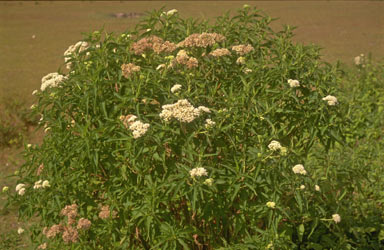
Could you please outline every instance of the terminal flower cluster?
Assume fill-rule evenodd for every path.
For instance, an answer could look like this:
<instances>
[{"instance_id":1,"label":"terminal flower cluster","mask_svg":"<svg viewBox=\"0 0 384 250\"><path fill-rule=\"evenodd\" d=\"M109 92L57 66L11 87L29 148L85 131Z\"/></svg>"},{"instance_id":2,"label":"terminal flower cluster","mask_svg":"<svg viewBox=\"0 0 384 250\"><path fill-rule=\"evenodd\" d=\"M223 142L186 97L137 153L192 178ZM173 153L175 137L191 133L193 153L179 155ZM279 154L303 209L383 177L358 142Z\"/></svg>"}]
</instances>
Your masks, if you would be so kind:
<instances>
[{"instance_id":1,"label":"terminal flower cluster","mask_svg":"<svg viewBox=\"0 0 384 250\"><path fill-rule=\"evenodd\" d=\"M232 46L232 50L236 52L239 55L244 55L249 53L255 49L251 46L253 45L248 44L246 45L240 45Z\"/></svg>"},{"instance_id":2,"label":"terminal flower cluster","mask_svg":"<svg viewBox=\"0 0 384 250\"><path fill-rule=\"evenodd\" d=\"M201 112L210 113L210 112L209 108L202 106L200 106L197 108L190 104L188 100L184 99L183 99L173 104L169 104L165 105L162 106L162 111L160 114L160 118L164 120L165 121L169 121L173 118L174 118L181 122L190 123L196 118L200 116Z\"/></svg>"},{"instance_id":3,"label":"terminal flower cluster","mask_svg":"<svg viewBox=\"0 0 384 250\"><path fill-rule=\"evenodd\" d=\"M231 55L230 51L228 49L224 48L221 48L217 49L209 53L209 55L213 56L214 57L219 57L229 55Z\"/></svg>"},{"instance_id":4,"label":"terminal flower cluster","mask_svg":"<svg viewBox=\"0 0 384 250\"><path fill-rule=\"evenodd\" d=\"M176 58L171 61L171 65L169 66L173 67L177 64L176 63L180 64L185 65L190 69L198 66L198 61L196 58L188 56L187 52L184 50L180 50L177 54Z\"/></svg>"},{"instance_id":5,"label":"terminal flower cluster","mask_svg":"<svg viewBox=\"0 0 384 250\"><path fill-rule=\"evenodd\" d=\"M39 180L37 181L36 181L33 188L36 189L50 187L49 181L48 180L42 181L43 180Z\"/></svg>"},{"instance_id":6,"label":"terminal flower cluster","mask_svg":"<svg viewBox=\"0 0 384 250\"><path fill-rule=\"evenodd\" d=\"M132 132L134 138L136 139L140 137L145 134L150 126L150 124L141 122L142 121L136 120L138 118L134 115L128 115L126 116L120 116L120 119L123 123L125 127L130 129Z\"/></svg>"},{"instance_id":7,"label":"terminal flower cluster","mask_svg":"<svg viewBox=\"0 0 384 250\"><path fill-rule=\"evenodd\" d=\"M42 78L41 91L43 91L48 88L54 87L58 87L61 82L65 79L66 79L66 77L55 72L56 73L50 73Z\"/></svg>"},{"instance_id":8,"label":"terminal flower cluster","mask_svg":"<svg viewBox=\"0 0 384 250\"><path fill-rule=\"evenodd\" d=\"M208 173L206 169L201 167L197 167L199 168L194 168L189 172L191 177L193 178L197 177L206 176L208 175Z\"/></svg>"},{"instance_id":9,"label":"terminal flower cluster","mask_svg":"<svg viewBox=\"0 0 384 250\"><path fill-rule=\"evenodd\" d=\"M294 80L290 79L289 78L288 83L291 88L299 87L300 86L300 82L298 80Z\"/></svg>"},{"instance_id":10,"label":"terminal flower cluster","mask_svg":"<svg viewBox=\"0 0 384 250\"><path fill-rule=\"evenodd\" d=\"M156 36L151 36L149 37L143 38L136 42L132 44L132 49L136 55L140 55L144 53L144 52L148 50L152 50L156 53L159 54L163 52L167 52L168 53L172 52L177 48L175 44L166 40L165 43L163 39Z\"/></svg>"},{"instance_id":11,"label":"terminal flower cluster","mask_svg":"<svg viewBox=\"0 0 384 250\"><path fill-rule=\"evenodd\" d=\"M127 63L129 64L125 64L121 65L121 67L122 73L125 78L129 78L134 72L136 72L140 71L140 66L137 66L132 63Z\"/></svg>"},{"instance_id":12,"label":"terminal flower cluster","mask_svg":"<svg viewBox=\"0 0 384 250\"><path fill-rule=\"evenodd\" d=\"M225 40L225 38L223 35L215 33L207 33L205 32L201 34L196 33L192 34L186 38L181 42L177 44L177 47L199 47L206 48L215 44L216 43L221 42Z\"/></svg>"},{"instance_id":13,"label":"terminal flower cluster","mask_svg":"<svg viewBox=\"0 0 384 250\"><path fill-rule=\"evenodd\" d=\"M337 98L333 96L329 95L325 97L321 100L327 101L327 102L329 106L333 106L337 104L338 102Z\"/></svg>"},{"instance_id":14,"label":"terminal flower cluster","mask_svg":"<svg viewBox=\"0 0 384 250\"><path fill-rule=\"evenodd\" d=\"M295 165L292 169L292 171L296 174L306 175L307 173L307 172L302 164L299 164Z\"/></svg>"},{"instance_id":15,"label":"terminal flower cluster","mask_svg":"<svg viewBox=\"0 0 384 250\"><path fill-rule=\"evenodd\" d=\"M67 69L70 69L72 64L71 62L67 62L71 59L71 55L75 53L76 52L80 53L81 52L85 50L89 47L89 44L87 42L83 41L80 41L75 44L76 45L71 45L64 53L65 60Z\"/></svg>"}]
</instances>

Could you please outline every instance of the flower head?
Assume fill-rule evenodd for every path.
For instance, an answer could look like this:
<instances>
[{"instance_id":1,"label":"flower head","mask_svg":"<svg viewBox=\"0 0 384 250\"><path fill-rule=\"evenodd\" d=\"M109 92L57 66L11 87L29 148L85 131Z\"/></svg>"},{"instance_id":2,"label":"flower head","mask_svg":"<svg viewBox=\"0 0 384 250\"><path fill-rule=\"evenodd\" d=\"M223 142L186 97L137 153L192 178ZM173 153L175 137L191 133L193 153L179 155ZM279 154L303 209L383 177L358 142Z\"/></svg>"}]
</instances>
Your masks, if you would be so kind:
<instances>
[{"instance_id":1,"label":"flower head","mask_svg":"<svg viewBox=\"0 0 384 250\"><path fill-rule=\"evenodd\" d=\"M317 185L315 185L315 189L316 191L320 191L320 187Z\"/></svg>"},{"instance_id":2,"label":"flower head","mask_svg":"<svg viewBox=\"0 0 384 250\"><path fill-rule=\"evenodd\" d=\"M270 208L275 208L275 204L276 206L275 202L270 201L266 203L266 206Z\"/></svg>"},{"instance_id":3,"label":"flower head","mask_svg":"<svg viewBox=\"0 0 384 250\"><path fill-rule=\"evenodd\" d=\"M195 169L190 170L190 172L189 172L191 177L193 178L197 176L198 177L205 176L209 175L208 174L205 168L199 167L197 168L193 168Z\"/></svg>"},{"instance_id":4,"label":"flower head","mask_svg":"<svg viewBox=\"0 0 384 250\"><path fill-rule=\"evenodd\" d=\"M174 93L178 91L182 88L182 85L178 84L176 84L171 88L171 92Z\"/></svg>"},{"instance_id":5,"label":"flower head","mask_svg":"<svg viewBox=\"0 0 384 250\"><path fill-rule=\"evenodd\" d=\"M236 60L236 64L240 65L245 64L245 58L244 57L240 57Z\"/></svg>"},{"instance_id":6,"label":"flower head","mask_svg":"<svg viewBox=\"0 0 384 250\"><path fill-rule=\"evenodd\" d=\"M213 182L213 179L211 178L209 178L205 180L204 183L205 184L209 186L212 186Z\"/></svg>"},{"instance_id":7,"label":"flower head","mask_svg":"<svg viewBox=\"0 0 384 250\"><path fill-rule=\"evenodd\" d=\"M276 151L281 149L282 148L281 144L277 141L273 140L273 142L272 140L268 146L269 149L273 151Z\"/></svg>"},{"instance_id":8,"label":"flower head","mask_svg":"<svg viewBox=\"0 0 384 250\"><path fill-rule=\"evenodd\" d=\"M44 180L46 181L43 181L42 186L43 188L50 187L49 181L48 180Z\"/></svg>"},{"instance_id":9,"label":"flower head","mask_svg":"<svg viewBox=\"0 0 384 250\"><path fill-rule=\"evenodd\" d=\"M341 220L341 218L339 214L334 214L332 215L332 219L335 223L339 223Z\"/></svg>"},{"instance_id":10,"label":"flower head","mask_svg":"<svg viewBox=\"0 0 384 250\"><path fill-rule=\"evenodd\" d=\"M16 188L16 192L18 192L27 185L21 183L17 185Z\"/></svg>"},{"instance_id":11,"label":"flower head","mask_svg":"<svg viewBox=\"0 0 384 250\"><path fill-rule=\"evenodd\" d=\"M22 234L25 230L23 228L19 227L17 231L18 234Z\"/></svg>"},{"instance_id":12,"label":"flower head","mask_svg":"<svg viewBox=\"0 0 384 250\"><path fill-rule=\"evenodd\" d=\"M36 181L33 188L36 189L42 188L42 183L41 185L42 181L43 180L39 180L37 181Z\"/></svg>"},{"instance_id":13,"label":"flower head","mask_svg":"<svg viewBox=\"0 0 384 250\"><path fill-rule=\"evenodd\" d=\"M288 80L288 84L289 84L291 88L299 87L300 85L299 81L298 80L294 80L290 79Z\"/></svg>"},{"instance_id":14,"label":"flower head","mask_svg":"<svg viewBox=\"0 0 384 250\"><path fill-rule=\"evenodd\" d=\"M249 44L245 45L237 45L232 47L232 50L236 52L239 55L244 55L248 53L249 53L255 49Z\"/></svg>"},{"instance_id":15,"label":"flower head","mask_svg":"<svg viewBox=\"0 0 384 250\"><path fill-rule=\"evenodd\" d=\"M305 188L305 185L301 185L300 188L302 190L306 189Z\"/></svg>"},{"instance_id":16,"label":"flower head","mask_svg":"<svg viewBox=\"0 0 384 250\"><path fill-rule=\"evenodd\" d=\"M67 78L55 72L56 73L50 73L43 77L41 81L42 82L41 87L41 91L43 91L48 88L57 87L58 87L61 82L65 79Z\"/></svg>"},{"instance_id":17,"label":"flower head","mask_svg":"<svg viewBox=\"0 0 384 250\"><path fill-rule=\"evenodd\" d=\"M129 128L132 132L133 136L135 139L140 137L145 134L150 126L150 124L141 122L142 121L134 121L129 127Z\"/></svg>"},{"instance_id":18,"label":"flower head","mask_svg":"<svg viewBox=\"0 0 384 250\"><path fill-rule=\"evenodd\" d=\"M179 11L176 9L171 9L173 10L169 10L166 14L167 16L171 16L177 13Z\"/></svg>"},{"instance_id":19,"label":"flower head","mask_svg":"<svg viewBox=\"0 0 384 250\"><path fill-rule=\"evenodd\" d=\"M337 104L338 102L337 98L333 96L329 95L323 98L322 99L322 100L327 101L328 105L333 106Z\"/></svg>"},{"instance_id":20,"label":"flower head","mask_svg":"<svg viewBox=\"0 0 384 250\"><path fill-rule=\"evenodd\" d=\"M292 171L296 174L306 175L307 173L302 164L299 164L295 165L292 169Z\"/></svg>"},{"instance_id":21,"label":"flower head","mask_svg":"<svg viewBox=\"0 0 384 250\"><path fill-rule=\"evenodd\" d=\"M216 123L210 119L206 119L205 127L208 129L214 127Z\"/></svg>"},{"instance_id":22,"label":"flower head","mask_svg":"<svg viewBox=\"0 0 384 250\"><path fill-rule=\"evenodd\" d=\"M2 189L2 193L3 191L4 193L8 191L9 189L9 187L8 186L4 186Z\"/></svg>"},{"instance_id":23,"label":"flower head","mask_svg":"<svg viewBox=\"0 0 384 250\"><path fill-rule=\"evenodd\" d=\"M25 194L26 189L25 188L21 188L18 192L19 195L22 196Z\"/></svg>"}]
</instances>

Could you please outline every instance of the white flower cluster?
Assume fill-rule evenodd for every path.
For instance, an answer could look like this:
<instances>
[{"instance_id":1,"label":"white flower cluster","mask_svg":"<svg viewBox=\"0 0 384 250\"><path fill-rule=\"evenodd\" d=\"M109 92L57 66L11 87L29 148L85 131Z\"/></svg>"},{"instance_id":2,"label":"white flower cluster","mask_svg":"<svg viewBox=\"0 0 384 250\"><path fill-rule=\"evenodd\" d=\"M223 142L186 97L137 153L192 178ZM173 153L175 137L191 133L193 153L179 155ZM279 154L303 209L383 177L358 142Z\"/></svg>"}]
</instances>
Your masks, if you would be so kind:
<instances>
[{"instance_id":1,"label":"white flower cluster","mask_svg":"<svg viewBox=\"0 0 384 250\"><path fill-rule=\"evenodd\" d=\"M171 92L174 93L178 91L182 88L182 85L178 84L176 84L171 88Z\"/></svg>"},{"instance_id":2,"label":"white flower cluster","mask_svg":"<svg viewBox=\"0 0 384 250\"><path fill-rule=\"evenodd\" d=\"M44 181L40 180L38 181L36 181L33 188L36 189L50 187L49 181L47 180Z\"/></svg>"},{"instance_id":3,"label":"white flower cluster","mask_svg":"<svg viewBox=\"0 0 384 250\"><path fill-rule=\"evenodd\" d=\"M166 65L165 64L161 64L157 66L156 70L159 70L166 67Z\"/></svg>"},{"instance_id":4,"label":"white flower cluster","mask_svg":"<svg viewBox=\"0 0 384 250\"><path fill-rule=\"evenodd\" d=\"M341 218L339 214L333 214L332 216L332 220L336 223L337 223L341 222Z\"/></svg>"},{"instance_id":5,"label":"white flower cluster","mask_svg":"<svg viewBox=\"0 0 384 250\"><path fill-rule=\"evenodd\" d=\"M132 122L129 128L132 132L133 136L135 139L140 137L145 134L150 126L150 124L146 123L144 123L138 120L136 121L134 121L138 118L135 116L131 116L128 120L128 122Z\"/></svg>"},{"instance_id":6,"label":"white flower cluster","mask_svg":"<svg viewBox=\"0 0 384 250\"><path fill-rule=\"evenodd\" d=\"M273 140L273 142L272 140L268 146L269 149L273 151L277 151L281 149L282 148L281 144L277 141Z\"/></svg>"},{"instance_id":7,"label":"white flower cluster","mask_svg":"<svg viewBox=\"0 0 384 250\"><path fill-rule=\"evenodd\" d=\"M191 177L193 178L197 176L197 177L206 176L208 175L208 173L206 169L201 167L197 167L199 168L195 168L191 170L190 169L190 173L189 171Z\"/></svg>"},{"instance_id":8,"label":"white flower cluster","mask_svg":"<svg viewBox=\"0 0 384 250\"><path fill-rule=\"evenodd\" d=\"M246 74L253 72L252 69L246 68L242 71Z\"/></svg>"},{"instance_id":9,"label":"white flower cluster","mask_svg":"<svg viewBox=\"0 0 384 250\"><path fill-rule=\"evenodd\" d=\"M44 91L46 88L57 87L66 77L55 72L56 73L50 73L42 78L41 91Z\"/></svg>"},{"instance_id":10,"label":"white flower cluster","mask_svg":"<svg viewBox=\"0 0 384 250\"><path fill-rule=\"evenodd\" d=\"M209 108L202 106L197 107L199 108L195 108L190 104L188 100L184 99L183 99L173 104L169 104L165 105L162 106L162 111L159 116L160 116L160 118L166 121L170 121L173 118L177 119L178 121L183 122L189 123L191 122L196 118L203 112L210 113L210 112Z\"/></svg>"},{"instance_id":11,"label":"white flower cluster","mask_svg":"<svg viewBox=\"0 0 384 250\"><path fill-rule=\"evenodd\" d=\"M206 121L205 125L206 129L208 129L214 127L216 123L210 119L206 119Z\"/></svg>"},{"instance_id":12,"label":"white flower cluster","mask_svg":"<svg viewBox=\"0 0 384 250\"><path fill-rule=\"evenodd\" d=\"M171 16L177 13L179 11L177 9L173 9L171 10L170 10L167 12L166 13L167 16Z\"/></svg>"},{"instance_id":13,"label":"white flower cluster","mask_svg":"<svg viewBox=\"0 0 384 250\"><path fill-rule=\"evenodd\" d=\"M80 41L75 44L76 45L71 45L64 53L65 58L65 62L67 63L67 69L70 69L71 65L71 62L68 62L70 60L70 56L77 51L80 53L81 52L85 50L89 47L88 43L83 41Z\"/></svg>"},{"instance_id":14,"label":"white flower cluster","mask_svg":"<svg viewBox=\"0 0 384 250\"><path fill-rule=\"evenodd\" d=\"M294 80L290 79L288 80L288 84L289 84L291 88L299 87L300 86L300 82L298 80Z\"/></svg>"},{"instance_id":15,"label":"white flower cluster","mask_svg":"<svg viewBox=\"0 0 384 250\"><path fill-rule=\"evenodd\" d=\"M236 60L236 64L240 65L245 64L245 58L244 57L240 57Z\"/></svg>"},{"instance_id":16,"label":"white flower cluster","mask_svg":"<svg viewBox=\"0 0 384 250\"><path fill-rule=\"evenodd\" d=\"M17 185L16 187L16 191L20 196L21 194L21 196L25 194L26 189L25 188L26 185L21 183Z\"/></svg>"},{"instance_id":17,"label":"white flower cluster","mask_svg":"<svg viewBox=\"0 0 384 250\"><path fill-rule=\"evenodd\" d=\"M333 96L329 95L321 99L328 102L328 105L333 106L337 104L338 102L337 98Z\"/></svg>"},{"instance_id":18,"label":"white flower cluster","mask_svg":"<svg viewBox=\"0 0 384 250\"><path fill-rule=\"evenodd\" d=\"M275 202L270 201L266 203L266 206L270 208L275 208L276 205Z\"/></svg>"},{"instance_id":19,"label":"white flower cluster","mask_svg":"<svg viewBox=\"0 0 384 250\"><path fill-rule=\"evenodd\" d=\"M306 175L307 173L303 165L302 164L299 164L295 165L292 169L292 171L296 174Z\"/></svg>"},{"instance_id":20,"label":"white flower cluster","mask_svg":"<svg viewBox=\"0 0 384 250\"><path fill-rule=\"evenodd\" d=\"M360 56L355 57L354 60L355 65L356 65L358 66L363 64L364 62L364 54L360 54Z\"/></svg>"}]
</instances>

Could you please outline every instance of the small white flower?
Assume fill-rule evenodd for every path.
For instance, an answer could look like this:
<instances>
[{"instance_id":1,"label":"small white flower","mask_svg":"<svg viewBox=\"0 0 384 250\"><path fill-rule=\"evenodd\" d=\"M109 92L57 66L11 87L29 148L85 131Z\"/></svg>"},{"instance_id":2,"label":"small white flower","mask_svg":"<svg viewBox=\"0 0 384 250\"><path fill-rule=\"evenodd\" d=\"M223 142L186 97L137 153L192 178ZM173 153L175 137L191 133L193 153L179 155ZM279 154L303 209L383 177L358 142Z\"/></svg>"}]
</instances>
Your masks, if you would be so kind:
<instances>
[{"instance_id":1,"label":"small white flower","mask_svg":"<svg viewBox=\"0 0 384 250\"><path fill-rule=\"evenodd\" d=\"M315 189L316 191L320 191L320 187L317 185L315 185Z\"/></svg>"},{"instance_id":2,"label":"small white flower","mask_svg":"<svg viewBox=\"0 0 384 250\"><path fill-rule=\"evenodd\" d=\"M204 183L205 184L209 186L212 186L213 182L213 179L211 178L209 178L205 180Z\"/></svg>"},{"instance_id":3,"label":"small white flower","mask_svg":"<svg viewBox=\"0 0 384 250\"><path fill-rule=\"evenodd\" d=\"M43 188L50 187L50 184L48 180L44 180L46 181L43 181L42 186Z\"/></svg>"},{"instance_id":4,"label":"small white flower","mask_svg":"<svg viewBox=\"0 0 384 250\"><path fill-rule=\"evenodd\" d=\"M33 189L37 189L42 188L42 183L41 185L42 181L43 180L38 180L40 181L36 181L34 185Z\"/></svg>"},{"instance_id":5,"label":"small white flower","mask_svg":"<svg viewBox=\"0 0 384 250\"><path fill-rule=\"evenodd\" d=\"M27 185L21 183L17 185L16 188L16 192L18 192Z\"/></svg>"},{"instance_id":6,"label":"small white flower","mask_svg":"<svg viewBox=\"0 0 384 250\"><path fill-rule=\"evenodd\" d=\"M199 177L203 176L207 176L208 174L205 168L199 167L197 168L193 168L195 169L190 170L190 172L189 172L191 177L193 178L197 176Z\"/></svg>"},{"instance_id":7,"label":"small white flower","mask_svg":"<svg viewBox=\"0 0 384 250\"><path fill-rule=\"evenodd\" d=\"M38 92L38 90L34 90L32 93L32 95L36 95Z\"/></svg>"},{"instance_id":8,"label":"small white flower","mask_svg":"<svg viewBox=\"0 0 384 250\"><path fill-rule=\"evenodd\" d=\"M307 173L302 164L299 164L295 165L292 169L292 171L296 174L306 175Z\"/></svg>"},{"instance_id":9,"label":"small white flower","mask_svg":"<svg viewBox=\"0 0 384 250\"><path fill-rule=\"evenodd\" d=\"M26 189L25 188L21 188L18 192L19 195L22 196L25 194Z\"/></svg>"},{"instance_id":10,"label":"small white flower","mask_svg":"<svg viewBox=\"0 0 384 250\"><path fill-rule=\"evenodd\" d=\"M207 113L211 113L210 109L204 106L199 106L197 109L200 111Z\"/></svg>"},{"instance_id":11,"label":"small white flower","mask_svg":"<svg viewBox=\"0 0 384 250\"><path fill-rule=\"evenodd\" d=\"M205 127L208 129L214 127L216 123L210 119L206 119Z\"/></svg>"},{"instance_id":12,"label":"small white flower","mask_svg":"<svg viewBox=\"0 0 384 250\"><path fill-rule=\"evenodd\" d=\"M245 64L245 58L244 57L240 57L236 60L236 64L241 65L241 64Z\"/></svg>"},{"instance_id":13,"label":"small white flower","mask_svg":"<svg viewBox=\"0 0 384 250\"><path fill-rule=\"evenodd\" d=\"M288 84L289 84L291 88L299 87L300 85L299 81L298 80L294 80L290 79L288 80Z\"/></svg>"},{"instance_id":14,"label":"small white flower","mask_svg":"<svg viewBox=\"0 0 384 250\"><path fill-rule=\"evenodd\" d=\"M19 227L17 231L18 234L22 234L24 231L24 229L20 227Z\"/></svg>"},{"instance_id":15,"label":"small white flower","mask_svg":"<svg viewBox=\"0 0 384 250\"><path fill-rule=\"evenodd\" d=\"M251 69L247 68L246 68L242 71L246 74L250 73L253 71Z\"/></svg>"},{"instance_id":16,"label":"small white flower","mask_svg":"<svg viewBox=\"0 0 384 250\"><path fill-rule=\"evenodd\" d=\"M337 98L333 96L329 95L321 99L328 102L328 105L333 106L337 104L338 102Z\"/></svg>"},{"instance_id":17,"label":"small white flower","mask_svg":"<svg viewBox=\"0 0 384 250\"><path fill-rule=\"evenodd\" d=\"M305 188L305 185L301 185L300 188L302 190L306 189Z\"/></svg>"},{"instance_id":18,"label":"small white flower","mask_svg":"<svg viewBox=\"0 0 384 250\"><path fill-rule=\"evenodd\" d=\"M133 115L127 120L128 123L133 122L137 119L137 116Z\"/></svg>"},{"instance_id":19,"label":"small white flower","mask_svg":"<svg viewBox=\"0 0 384 250\"><path fill-rule=\"evenodd\" d=\"M183 86L179 84L175 84L171 89L171 92L174 93L181 89L182 87Z\"/></svg>"},{"instance_id":20,"label":"small white flower","mask_svg":"<svg viewBox=\"0 0 384 250\"><path fill-rule=\"evenodd\" d=\"M332 219L335 223L339 223L341 220L341 218L339 214L334 214L332 215Z\"/></svg>"},{"instance_id":21,"label":"small white flower","mask_svg":"<svg viewBox=\"0 0 384 250\"><path fill-rule=\"evenodd\" d=\"M31 148L32 146L32 144L27 144L27 148Z\"/></svg>"},{"instance_id":22,"label":"small white flower","mask_svg":"<svg viewBox=\"0 0 384 250\"><path fill-rule=\"evenodd\" d=\"M44 130L45 134L46 133L52 128L50 127L46 127Z\"/></svg>"},{"instance_id":23,"label":"small white flower","mask_svg":"<svg viewBox=\"0 0 384 250\"><path fill-rule=\"evenodd\" d=\"M36 104L32 104L30 107L30 109L35 109L36 108Z\"/></svg>"},{"instance_id":24,"label":"small white flower","mask_svg":"<svg viewBox=\"0 0 384 250\"><path fill-rule=\"evenodd\" d=\"M249 8L250 6L251 5L245 4L244 3L243 8Z\"/></svg>"},{"instance_id":25,"label":"small white flower","mask_svg":"<svg viewBox=\"0 0 384 250\"><path fill-rule=\"evenodd\" d=\"M168 16L170 16L175 14L179 11L176 9L171 9L173 10L169 10L166 14Z\"/></svg>"},{"instance_id":26,"label":"small white flower","mask_svg":"<svg viewBox=\"0 0 384 250\"><path fill-rule=\"evenodd\" d=\"M2 193L3 191L4 193L8 191L9 189L9 187L8 186L4 186L2 189Z\"/></svg>"},{"instance_id":27,"label":"small white flower","mask_svg":"<svg viewBox=\"0 0 384 250\"><path fill-rule=\"evenodd\" d=\"M152 30L149 28L145 31L148 32Z\"/></svg>"},{"instance_id":28,"label":"small white flower","mask_svg":"<svg viewBox=\"0 0 384 250\"><path fill-rule=\"evenodd\" d=\"M166 65L165 64L161 64L157 66L156 70L159 70L166 67Z\"/></svg>"},{"instance_id":29,"label":"small white flower","mask_svg":"<svg viewBox=\"0 0 384 250\"><path fill-rule=\"evenodd\" d=\"M281 145L278 141L273 140L273 142L272 140L268 146L269 149L273 151L275 151L280 150L282 146Z\"/></svg>"},{"instance_id":30,"label":"small white flower","mask_svg":"<svg viewBox=\"0 0 384 250\"><path fill-rule=\"evenodd\" d=\"M275 204L276 206L275 202L270 201L266 203L266 206L270 208L275 208Z\"/></svg>"}]
</instances>

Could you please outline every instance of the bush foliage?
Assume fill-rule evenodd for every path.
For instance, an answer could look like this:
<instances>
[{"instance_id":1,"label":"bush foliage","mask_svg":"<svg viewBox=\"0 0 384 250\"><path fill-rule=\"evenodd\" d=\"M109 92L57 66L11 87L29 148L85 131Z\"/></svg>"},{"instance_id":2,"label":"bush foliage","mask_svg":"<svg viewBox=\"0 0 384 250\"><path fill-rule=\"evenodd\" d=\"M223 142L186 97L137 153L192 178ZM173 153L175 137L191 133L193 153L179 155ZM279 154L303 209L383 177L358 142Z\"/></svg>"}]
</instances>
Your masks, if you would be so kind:
<instances>
[{"instance_id":1,"label":"bush foliage","mask_svg":"<svg viewBox=\"0 0 384 250\"><path fill-rule=\"evenodd\" d=\"M175 10L164 14L163 9L149 13L133 30L117 36L108 33L103 39L100 31L91 33L80 43L67 50L65 67L58 74L47 77L42 90L37 92L38 102L35 112L42 114L40 124L47 131L42 144L26 149L26 162L20 170L18 192L9 191L9 201L20 204L20 217L26 219L39 215L41 221L30 229L34 241L39 248L60 249L187 249L361 249L365 247L380 248L382 220L378 192L370 193L364 189L379 179L380 174L364 169L376 153L365 140L364 125L371 124L370 139L379 140L374 112L382 113L383 95L375 91L374 80L367 67L358 69L359 84L348 87L357 90L351 97L339 90L342 83L340 68L320 61L319 48L292 43L292 29L288 26L276 33L268 26L272 20L255 9L246 6L234 15L222 15L211 25L206 21L180 18ZM369 82L371 90L364 89Z\"/></svg>"}]
</instances>

